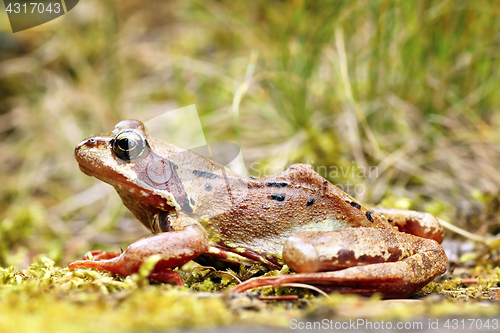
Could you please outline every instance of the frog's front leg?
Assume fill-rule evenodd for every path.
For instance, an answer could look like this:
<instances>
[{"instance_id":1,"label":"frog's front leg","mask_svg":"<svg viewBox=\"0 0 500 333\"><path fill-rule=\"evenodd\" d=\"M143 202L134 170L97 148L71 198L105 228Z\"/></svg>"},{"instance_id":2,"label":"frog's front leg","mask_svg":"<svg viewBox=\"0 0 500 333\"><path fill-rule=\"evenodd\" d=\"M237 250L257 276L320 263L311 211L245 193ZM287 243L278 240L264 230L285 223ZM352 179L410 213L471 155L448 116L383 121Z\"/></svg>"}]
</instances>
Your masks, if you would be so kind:
<instances>
[{"instance_id":1,"label":"frog's front leg","mask_svg":"<svg viewBox=\"0 0 500 333\"><path fill-rule=\"evenodd\" d=\"M334 231L301 232L288 238L283 253L285 263L300 274L292 275L283 275L271 277L260 277L249 280L237 286L234 291L240 292L257 287L264 286L278 287L288 283L304 283L314 285L328 291L335 291L368 294L380 292L386 297L406 297L417 291L437 276L446 271L448 262L443 249L436 241L419 237L389 229L366 228L362 227L345 229Z\"/></svg>"},{"instance_id":2,"label":"frog's front leg","mask_svg":"<svg viewBox=\"0 0 500 333\"><path fill-rule=\"evenodd\" d=\"M152 255L160 255L161 259L156 265L154 269L148 276L158 281L174 283L181 285L183 284L182 280L177 272L167 269L179 266L207 251L209 246L207 237L203 228L192 218L185 216L180 216L170 223L178 226L177 231L162 233L150 236L142 239L132 244L121 254L97 251L90 251L98 255L96 259L104 259L102 260L80 260L72 263L68 266L72 270L78 267L94 268L100 270L106 270L116 274L126 276L137 272L144 261Z\"/></svg>"}]
</instances>

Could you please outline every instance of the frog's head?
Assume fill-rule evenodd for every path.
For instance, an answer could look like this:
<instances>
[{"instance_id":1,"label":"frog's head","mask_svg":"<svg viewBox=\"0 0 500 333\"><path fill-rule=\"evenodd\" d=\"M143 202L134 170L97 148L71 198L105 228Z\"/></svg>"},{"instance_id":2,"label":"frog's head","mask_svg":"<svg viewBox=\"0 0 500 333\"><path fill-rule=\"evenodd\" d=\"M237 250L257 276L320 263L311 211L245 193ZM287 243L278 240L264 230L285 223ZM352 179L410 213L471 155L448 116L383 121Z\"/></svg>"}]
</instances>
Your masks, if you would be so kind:
<instances>
[{"instance_id":1,"label":"frog's head","mask_svg":"<svg viewBox=\"0 0 500 333\"><path fill-rule=\"evenodd\" d=\"M151 142L146 129L142 123L136 120L126 120L117 124L115 128L111 133L107 133L94 135L84 140L75 147L75 157L82 171L86 174L97 178L113 186L121 197L123 202L146 227L155 230L152 219L158 219L158 213L174 210L181 210L185 202L186 194L182 184L175 170L167 158L164 148L160 154L154 150L158 145L158 140L151 138Z\"/></svg>"},{"instance_id":2,"label":"frog's head","mask_svg":"<svg viewBox=\"0 0 500 333\"><path fill-rule=\"evenodd\" d=\"M114 130L110 133L95 134L87 138L78 144L75 149L75 158L79 164L81 170L86 174L97 178L115 187L121 184L126 183L125 179L129 181L134 178L134 169L136 162L140 162L149 155L150 149L147 140L148 134L144 126L141 122L134 120L126 120L117 124Z\"/></svg>"}]
</instances>

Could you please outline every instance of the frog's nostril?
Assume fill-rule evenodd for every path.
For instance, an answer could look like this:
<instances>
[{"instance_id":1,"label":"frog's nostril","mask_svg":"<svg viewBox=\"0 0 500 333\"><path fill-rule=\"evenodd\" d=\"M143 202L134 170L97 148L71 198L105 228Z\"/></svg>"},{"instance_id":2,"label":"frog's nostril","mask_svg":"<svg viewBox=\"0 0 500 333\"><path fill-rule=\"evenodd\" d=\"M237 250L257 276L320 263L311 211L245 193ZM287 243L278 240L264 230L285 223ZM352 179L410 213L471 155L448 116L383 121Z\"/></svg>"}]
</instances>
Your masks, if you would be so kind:
<instances>
[{"instance_id":1,"label":"frog's nostril","mask_svg":"<svg viewBox=\"0 0 500 333\"><path fill-rule=\"evenodd\" d=\"M91 137L86 139L81 142L76 146L74 151L74 155L77 161L80 163L89 155L90 149L98 147L103 141L99 138L93 137Z\"/></svg>"},{"instance_id":2,"label":"frog's nostril","mask_svg":"<svg viewBox=\"0 0 500 333\"><path fill-rule=\"evenodd\" d=\"M90 138L83 142L84 145L90 148L97 146L98 142L99 141L95 138Z\"/></svg>"}]
</instances>

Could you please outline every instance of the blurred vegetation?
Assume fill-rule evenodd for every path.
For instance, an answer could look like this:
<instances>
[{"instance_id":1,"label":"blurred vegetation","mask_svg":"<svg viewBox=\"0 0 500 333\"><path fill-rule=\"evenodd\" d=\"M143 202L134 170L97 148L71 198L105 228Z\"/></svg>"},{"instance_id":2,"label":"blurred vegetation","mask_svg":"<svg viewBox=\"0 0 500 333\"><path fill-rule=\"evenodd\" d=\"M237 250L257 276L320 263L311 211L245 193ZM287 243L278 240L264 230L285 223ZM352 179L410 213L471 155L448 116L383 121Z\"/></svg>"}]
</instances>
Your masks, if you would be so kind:
<instances>
[{"instance_id":1,"label":"blurred vegetation","mask_svg":"<svg viewBox=\"0 0 500 333\"><path fill-rule=\"evenodd\" d=\"M86 0L62 18L26 31L12 34L5 14L0 15L0 165L0 266L28 267L33 257L43 252L63 267L91 248L112 249L123 248L148 232L130 216L112 190L81 173L73 159L73 146L92 133L110 131L119 120L130 118L147 120L164 112L196 103L208 141L235 140L241 145L246 164L255 175L267 165L279 170L294 162L311 163L335 184L351 184L349 191L363 201L426 210L467 229L486 235L499 232L500 138L499 87L500 3L489 1L277 1L123 1L118 2ZM357 173L375 166L373 175ZM334 174L332 166L345 171ZM357 183L362 191L352 190Z\"/></svg>"}]
</instances>

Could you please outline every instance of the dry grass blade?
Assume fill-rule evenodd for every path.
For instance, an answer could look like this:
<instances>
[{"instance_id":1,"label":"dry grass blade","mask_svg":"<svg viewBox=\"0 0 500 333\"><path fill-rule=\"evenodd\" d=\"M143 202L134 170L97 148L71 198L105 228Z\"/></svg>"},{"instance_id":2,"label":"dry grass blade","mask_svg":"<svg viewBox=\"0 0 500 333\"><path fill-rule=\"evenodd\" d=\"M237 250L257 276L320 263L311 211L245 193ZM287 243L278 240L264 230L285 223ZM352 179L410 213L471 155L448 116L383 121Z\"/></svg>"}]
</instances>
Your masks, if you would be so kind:
<instances>
[{"instance_id":1,"label":"dry grass blade","mask_svg":"<svg viewBox=\"0 0 500 333\"><path fill-rule=\"evenodd\" d=\"M478 235L473 234L450 223L441 219L438 219L441 225L447 229L465 237L465 238L488 245L492 243L494 240L485 238L485 237Z\"/></svg>"}]
</instances>

